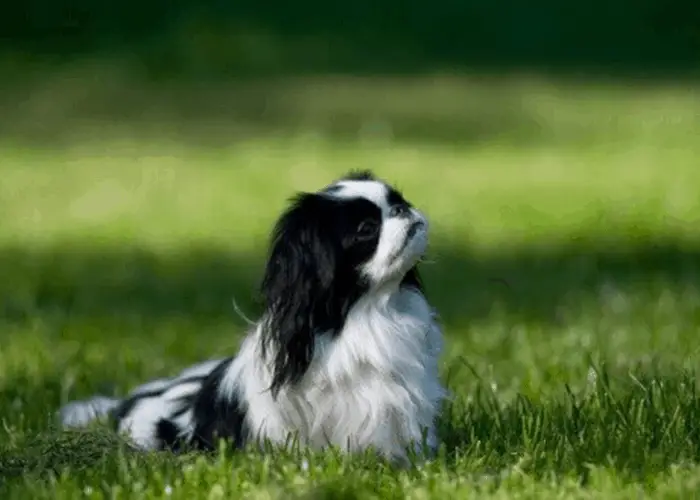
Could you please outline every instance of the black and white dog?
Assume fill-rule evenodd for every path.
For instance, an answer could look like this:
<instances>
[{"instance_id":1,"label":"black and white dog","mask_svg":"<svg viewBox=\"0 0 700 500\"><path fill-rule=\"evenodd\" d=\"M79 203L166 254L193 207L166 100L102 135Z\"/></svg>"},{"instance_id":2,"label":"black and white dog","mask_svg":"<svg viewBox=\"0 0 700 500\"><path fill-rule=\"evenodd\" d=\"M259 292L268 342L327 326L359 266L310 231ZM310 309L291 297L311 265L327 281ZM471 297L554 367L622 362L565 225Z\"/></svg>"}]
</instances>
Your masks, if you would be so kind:
<instances>
[{"instance_id":1,"label":"black and white dog","mask_svg":"<svg viewBox=\"0 0 700 500\"><path fill-rule=\"evenodd\" d=\"M191 366L174 378L157 380L140 386L123 400L101 397L69 403L60 410L63 427L79 427L108 416L137 447L145 449L177 448L183 446L211 449L221 437L241 446L260 439L282 444L292 435L302 444L319 449L330 444L355 452L371 447L388 458L403 461L409 448L437 447L435 420L446 393L438 377L438 360L442 345L442 333L425 295L416 268L428 245L428 221L396 190L368 172L354 172L316 193L299 193L275 225L262 286L264 312L243 341L237 356Z\"/></svg>"}]
</instances>

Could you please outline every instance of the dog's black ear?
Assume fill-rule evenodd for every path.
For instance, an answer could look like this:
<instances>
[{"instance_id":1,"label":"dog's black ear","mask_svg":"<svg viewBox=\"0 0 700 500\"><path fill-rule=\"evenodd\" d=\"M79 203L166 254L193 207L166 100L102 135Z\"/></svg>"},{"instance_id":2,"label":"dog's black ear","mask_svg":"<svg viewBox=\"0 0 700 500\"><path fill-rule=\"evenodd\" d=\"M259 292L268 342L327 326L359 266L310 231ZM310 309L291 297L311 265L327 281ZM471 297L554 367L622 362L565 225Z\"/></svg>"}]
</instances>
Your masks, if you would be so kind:
<instances>
[{"instance_id":1,"label":"dog's black ear","mask_svg":"<svg viewBox=\"0 0 700 500\"><path fill-rule=\"evenodd\" d=\"M338 202L327 196L304 193L294 198L290 206L279 219L272 233L269 256L261 288L265 310L262 328L264 356L272 355L273 377L271 388L274 396L286 384L298 382L306 372L313 358L315 337L318 333L341 328L346 311L342 296L334 291L334 285L339 249L333 235L334 213Z\"/></svg>"}]
</instances>

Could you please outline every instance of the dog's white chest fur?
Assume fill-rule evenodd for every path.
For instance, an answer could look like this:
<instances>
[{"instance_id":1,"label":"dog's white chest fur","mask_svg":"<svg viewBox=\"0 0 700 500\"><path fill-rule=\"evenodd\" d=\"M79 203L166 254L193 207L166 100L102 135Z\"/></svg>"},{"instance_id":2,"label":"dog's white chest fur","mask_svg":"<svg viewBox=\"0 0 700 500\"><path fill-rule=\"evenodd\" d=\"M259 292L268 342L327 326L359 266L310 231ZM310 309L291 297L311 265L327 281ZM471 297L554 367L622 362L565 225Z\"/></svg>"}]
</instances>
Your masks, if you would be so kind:
<instances>
[{"instance_id":1,"label":"dog's white chest fur","mask_svg":"<svg viewBox=\"0 0 700 500\"><path fill-rule=\"evenodd\" d=\"M274 442L285 442L291 432L304 444L317 448L333 445L352 450L360 450L371 446L381 453L398 458L403 457L407 446L421 445L424 436L429 447L436 446L434 420L445 392L439 381L437 360L442 346L441 332L423 295L412 288L403 288L390 295L369 295L359 301L349 313L342 332L334 339L322 335L318 337L313 361L307 373L298 385L283 388L275 401L269 389L272 374L259 354L260 332L255 332L244 342L239 356L232 364L225 385L244 394L249 437L268 439Z\"/></svg>"}]
</instances>

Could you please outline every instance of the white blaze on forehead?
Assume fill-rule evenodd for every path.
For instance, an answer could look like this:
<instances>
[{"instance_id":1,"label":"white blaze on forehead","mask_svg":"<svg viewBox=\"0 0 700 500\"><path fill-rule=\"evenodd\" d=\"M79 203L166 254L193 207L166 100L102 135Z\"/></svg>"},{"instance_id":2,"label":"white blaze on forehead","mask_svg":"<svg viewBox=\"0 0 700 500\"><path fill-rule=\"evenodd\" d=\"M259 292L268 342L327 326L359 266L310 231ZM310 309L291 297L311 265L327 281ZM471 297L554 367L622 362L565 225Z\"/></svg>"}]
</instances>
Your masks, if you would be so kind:
<instances>
[{"instance_id":1,"label":"white blaze on forehead","mask_svg":"<svg viewBox=\"0 0 700 500\"><path fill-rule=\"evenodd\" d=\"M388 189L384 183L377 181L341 181L332 186L338 188L331 195L341 198L364 198L372 202L384 211L388 210L389 206L387 201Z\"/></svg>"}]
</instances>

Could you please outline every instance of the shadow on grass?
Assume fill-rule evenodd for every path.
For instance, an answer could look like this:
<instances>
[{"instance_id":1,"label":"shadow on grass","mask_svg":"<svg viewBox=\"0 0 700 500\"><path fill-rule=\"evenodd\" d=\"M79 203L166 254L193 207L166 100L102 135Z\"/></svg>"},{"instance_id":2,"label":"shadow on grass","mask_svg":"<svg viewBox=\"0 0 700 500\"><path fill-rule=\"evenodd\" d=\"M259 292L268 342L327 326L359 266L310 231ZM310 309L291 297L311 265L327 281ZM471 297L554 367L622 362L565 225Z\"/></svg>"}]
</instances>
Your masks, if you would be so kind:
<instances>
[{"instance_id":1,"label":"shadow on grass","mask_svg":"<svg viewBox=\"0 0 700 500\"><path fill-rule=\"evenodd\" d=\"M169 318L185 318L205 322L231 318L233 314L232 298L248 309L252 305L255 293L255 283L260 266L254 259L242 258L223 251L199 248L176 254L160 255L148 250L136 248L113 248L99 249L76 246L63 246L44 250L36 250L24 248L6 248L0 251L0 268L6 277L0 289L0 302L4 319L11 321L21 321L43 314L67 315L73 318L97 321L120 317L136 317L157 321Z\"/></svg>"},{"instance_id":2,"label":"shadow on grass","mask_svg":"<svg viewBox=\"0 0 700 500\"><path fill-rule=\"evenodd\" d=\"M36 436L23 442L21 451L6 449L0 450L0 477L11 478L17 478L29 474L42 474L53 473L59 476L62 469L68 467L78 471L83 468L92 467L104 460L106 456L125 450L124 443L116 433L106 428L94 431L78 432L61 432L57 430Z\"/></svg>"},{"instance_id":3,"label":"shadow on grass","mask_svg":"<svg viewBox=\"0 0 700 500\"><path fill-rule=\"evenodd\" d=\"M28 321L32 318L55 315L100 323L117 318L134 318L146 321L182 319L206 323L238 320L232 303L234 299L244 313L253 319L260 311L257 300L257 285L262 273L263 255L236 255L221 249L200 247L164 254L137 248L94 248L67 245L41 249L4 247L0 252L0 319L12 323ZM423 264L422 270L429 297L448 326L460 326L487 318L497 309L508 320L557 324L561 307L575 300L595 299L606 286L623 291L628 289L661 290L656 286L682 290L700 287L700 248L669 240L606 244L580 241L566 245L535 248L503 249L489 253L475 253L469 249L436 244L433 251L434 262Z\"/></svg>"}]
</instances>

